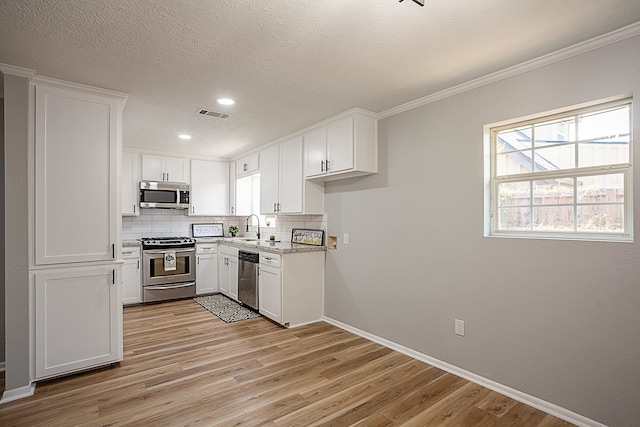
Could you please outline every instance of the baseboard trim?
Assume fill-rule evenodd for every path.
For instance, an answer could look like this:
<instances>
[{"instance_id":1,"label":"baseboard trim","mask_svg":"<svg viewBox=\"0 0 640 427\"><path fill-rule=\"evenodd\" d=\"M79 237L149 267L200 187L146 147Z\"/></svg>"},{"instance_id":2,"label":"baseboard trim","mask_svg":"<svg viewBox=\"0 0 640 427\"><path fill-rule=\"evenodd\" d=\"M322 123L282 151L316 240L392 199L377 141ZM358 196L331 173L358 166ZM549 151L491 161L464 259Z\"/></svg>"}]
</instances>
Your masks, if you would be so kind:
<instances>
[{"instance_id":1,"label":"baseboard trim","mask_svg":"<svg viewBox=\"0 0 640 427\"><path fill-rule=\"evenodd\" d=\"M325 316L324 321L339 328L355 334L413 358L433 366L499 393L540 410L556 417L574 424L581 427L608 427L598 422L571 411L567 409L543 400L476 374L414 350L378 336Z\"/></svg>"},{"instance_id":2,"label":"baseboard trim","mask_svg":"<svg viewBox=\"0 0 640 427\"><path fill-rule=\"evenodd\" d=\"M27 386L22 387L10 390L5 390L0 400L0 404L7 403L16 400L31 396L35 393L36 384L32 382Z\"/></svg>"}]
</instances>

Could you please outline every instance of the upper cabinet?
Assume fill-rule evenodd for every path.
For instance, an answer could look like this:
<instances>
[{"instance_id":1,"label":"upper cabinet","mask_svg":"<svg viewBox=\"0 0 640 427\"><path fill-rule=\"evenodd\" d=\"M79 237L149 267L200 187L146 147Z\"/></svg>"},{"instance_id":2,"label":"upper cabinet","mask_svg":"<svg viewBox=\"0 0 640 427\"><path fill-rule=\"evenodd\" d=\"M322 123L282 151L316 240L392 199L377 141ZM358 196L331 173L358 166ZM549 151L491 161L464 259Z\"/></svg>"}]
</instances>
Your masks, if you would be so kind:
<instances>
[{"instance_id":1,"label":"upper cabinet","mask_svg":"<svg viewBox=\"0 0 640 427\"><path fill-rule=\"evenodd\" d=\"M225 162L221 162L201 160L191 160L191 176L190 199L190 205L189 214L195 216L204 216L225 215L229 215L229 164Z\"/></svg>"},{"instance_id":2,"label":"upper cabinet","mask_svg":"<svg viewBox=\"0 0 640 427\"><path fill-rule=\"evenodd\" d=\"M140 171L140 154L137 153L122 151L122 194L122 216L135 216L139 215L138 201L139 195L139 182L141 178Z\"/></svg>"},{"instance_id":3,"label":"upper cabinet","mask_svg":"<svg viewBox=\"0 0 640 427\"><path fill-rule=\"evenodd\" d=\"M299 136L266 149L260 152L261 173L260 178L260 214L292 214L323 213L324 189L323 184L304 180L303 172L303 138Z\"/></svg>"},{"instance_id":4,"label":"upper cabinet","mask_svg":"<svg viewBox=\"0 0 640 427\"><path fill-rule=\"evenodd\" d=\"M116 257L119 216L118 208L120 195L118 186L119 156L123 99L90 91L70 89L56 83L49 85L38 81L35 90L36 97L35 112L35 263L41 265L93 261L113 261Z\"/></svg>"},{"instance_id":5,"label":"upper cabinet","mask_svg":"<svg viewBox=\"0 0 640 427\"><path fill-rule=\"evenodd\" d=\"M377 173L378 167L377 120L374 115L363 110L357 110L309 131L304 136L304 169L306 178L315 178L323 180L332 180Z\"/></svg>"},{"instance_id":6,"label":"upper cabinet","mask_svg":"<svg viewBox=\"0 0 640 427\"><path fill-rule=\"evenodd\" d=\"M142 180L178 182L189 183L189 163L186 158L163 156L147 154L142 154Z\"/></svg>"},{"instance_id":7,"label":"upper cabinet","mask_svg":"<svg viewBox=\"0 0 640 427\"><path fill-rule=\"evenodd\" d=\"M236 175L239 177L253 174L258 173L260 168L259 157L259 153L253 153L242 158L236 161Z\"/></svg>"}]
</instances>

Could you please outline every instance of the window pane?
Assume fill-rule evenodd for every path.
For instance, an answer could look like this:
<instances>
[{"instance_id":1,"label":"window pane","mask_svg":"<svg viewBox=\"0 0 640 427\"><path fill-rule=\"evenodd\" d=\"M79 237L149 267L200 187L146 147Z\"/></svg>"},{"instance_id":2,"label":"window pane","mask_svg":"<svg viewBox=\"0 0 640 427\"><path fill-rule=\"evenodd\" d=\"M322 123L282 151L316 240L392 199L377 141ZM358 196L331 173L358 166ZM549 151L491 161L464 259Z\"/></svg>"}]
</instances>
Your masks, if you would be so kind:
<instances>
[{"instance_id":1,"label":"window pane","mask_svg":"<svg viewBox=\"0 0 640 427\"><path fill-rule=\"evenodd\" d=\"M575 147L573 143L569 145L553 146L547 148L537 149L535 152L535 165L536 171L546 171L566 169L571 169L575 167Z\"/></svg>"},{"instance_id":2,"label":"window pane","mask_svg":"<svg viewBox=\"0 0 640 427\"><path fill-rule=\"evenodd\" d=\"M630 123L629 106L627 105L622 107L618 107L613 109L583 114L578 116L578 137L580 141L595 140L609 140L628 143L630 131Z\"/></svg>"},{"instance_id":3,"label":"window pane","mask_svg":"<svg viewBox=\"0 0 640 427\"><path fill-rule=\"evenodd\" d=\"M530 149L531 147L532 134L531 125L519 128L506 130L504 131L498 132L496 140L496 153L503 153L526 149Z\"/></svg>"},{"instance_id":4,"label":"window pane","mask_svg":"<svg viewBox=\"0 0 640 427\"><path fill-rule=\"evenodd\" d=\"M538 124L534 126L535 142L535 147L543 147L556 144L575 141L575 116L572 117L555 120Z\"/></svg>"},{"instance_id":5,"label":"window pane","mask_svg":"<svg viewBox=\"0 0 640 427\"><path fill-rule=\"evenodd\" d=\"M530 202L530 181L524 182L504 183L498 184L498 200L499 206L507 206L528 205Z\"/></svg>"},{"instance_id":6,"label":"window pane","mask_svg":"<svg viewBox=\"0 0 640 427\"><path fill-rule=\"evenodd\" d=\"M609 174L605 175L578 177L578 203L609 203L616 202L620 203L624 202L624 174Z\"/></svg>"},{"instance_id":7,"label":"window pane","mask_svg":"<svg viewBox=\"0 0 640 427\"><path fill-rule=\"evenodd\" d=\"M574 178L561 178L555 179L551 178L546 180L539 180L534 182L534 198L533 203L537 205L562 204L573 204L574 200Z\"/></svg>"},{"instance_id":8,"label":"window pane","mask_svg":"<svg viewBox=\"0 0 640 427\"><path fill-rule=\"evenodd\" d=\"M629 163L629 140L620 142L599 140L601 141L578 143L578 149L579 167L585 167L625 163Z\"/></svg>"},{"instance_id":9,"label":"window pane","mask_svg":"<svg viewBox=\"0 0 640 427\"><path fill-rule=\"evenodd\" d=\"M522 231L530 229L530 207L517 207L515 208L499 208L498 230L515 231Z\"/></svg>"},{"instance_id":10,"label":"window pane","mask_svg":"<svg viewBox=\"0 0 640 427\"><path fill-rule=\"evenodd\" d=\"M545 207L547 206L534 207L534 231L573 231L574 211L572 204L571 206L555 206Z\"/></svg>"},{"instance_id":11,"label":"window pane","mask_svg":"<svg viewBox=\"0 0 640 427\"><path fill-rule=\"evenodd\" d=\"M521 152L514 152L503 154L499 154L497 157L497 161L496 170L497 176L514 175L532 172L532 151L529 150Z\"/></svg>"},{"instance_id":12,"label":"window pane","mask_svg":"<svg viewBox=\"0 0 640 427\"><path fill-rule=\"evenodd\" d=\"M586 205L578 206L578 231L587 232L599 232L624 233L624 210L623 205L613 205L599 204L597 205Z\"/></svg>"}]
</instances>

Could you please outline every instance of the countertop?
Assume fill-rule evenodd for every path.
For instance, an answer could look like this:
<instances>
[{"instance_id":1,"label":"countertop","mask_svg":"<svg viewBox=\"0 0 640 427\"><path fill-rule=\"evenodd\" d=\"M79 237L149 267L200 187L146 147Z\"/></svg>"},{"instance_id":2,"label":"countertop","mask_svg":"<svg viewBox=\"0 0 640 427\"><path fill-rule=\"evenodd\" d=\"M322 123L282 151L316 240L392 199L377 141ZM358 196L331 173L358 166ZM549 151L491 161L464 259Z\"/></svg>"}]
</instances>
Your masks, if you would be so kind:
<instances>
[{"instance_id":1,"label":"countertop","mask_svg":"<svg viewBox=\"0 0 640 427\"><path fill-rule=\"evenodd\" d=\"M228 237L226 238L197 238L195 239L197 243L219 243L243 249L252 249L262 251L277 253L292 253L303 252L326 251L326 246L317 246L298 244L287 242L271 242L268 240L245 240L248 238L238 237L234 238Z\"/></svg>"},{"instance_id":2,"label":"countertop","mask_svg":"<svg viewBox=\"0 0 640 427\"><path fill-rule=\"evenodd\" d=\"M228 237L214 237L210 238L195 238L197 243L221 243L227 245L236 247L240 249L251 249L275 253L290 253L305 252L326 251L326 246L316 246L296 244L289 242L277 242L273 243L268 240L246 240L246 237L238 237L234 238ZM122 240L122 247L133 247L142 245L139 240Z\"/></svg>"}]
</instances>

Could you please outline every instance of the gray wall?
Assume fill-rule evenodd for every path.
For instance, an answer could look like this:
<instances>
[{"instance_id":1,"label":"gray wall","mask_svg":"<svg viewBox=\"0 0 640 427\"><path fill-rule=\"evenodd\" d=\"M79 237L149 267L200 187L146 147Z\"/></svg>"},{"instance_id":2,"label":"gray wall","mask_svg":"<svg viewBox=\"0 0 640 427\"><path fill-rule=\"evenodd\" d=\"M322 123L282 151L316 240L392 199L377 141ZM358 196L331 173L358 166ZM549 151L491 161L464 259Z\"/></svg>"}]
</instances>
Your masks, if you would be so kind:
<instances>
[{"instance_id":1,"label":"gray wall","mask_svg":"<svg viewBox=\"0 0 640 427\"><path fill-rule=\"evenodd\" d=\"M606 424L618 426L640 426L640 218L635 218L636 243L617 243L483 238L483 125L621 94L640 94L640 37L635 37L381 120L379 124L380 172L374 176L326 183L328 235L350 234L350 243L327 253L325 315ZM640 164L640 109L634 106L634 164ZM454 336L454 317L466 321L466 337ZM640 173L634 175L634 212L640 205Z\"/></svg>"},{"instance_id":2,"label":"gray wall","mask_svg":"<svg viewBox=\"0 0 640 427\"><path fill-rule=\"evenodd\" d=\"M29 354L29 329L28 242L28 139L30 86L28 78L5 74L4 78L5 140L4 166L5 178L5 269L6 326L5 330L6 358L6 378L5 389L12 390L30 385Z\"/></svg>"}]
</instances>

